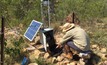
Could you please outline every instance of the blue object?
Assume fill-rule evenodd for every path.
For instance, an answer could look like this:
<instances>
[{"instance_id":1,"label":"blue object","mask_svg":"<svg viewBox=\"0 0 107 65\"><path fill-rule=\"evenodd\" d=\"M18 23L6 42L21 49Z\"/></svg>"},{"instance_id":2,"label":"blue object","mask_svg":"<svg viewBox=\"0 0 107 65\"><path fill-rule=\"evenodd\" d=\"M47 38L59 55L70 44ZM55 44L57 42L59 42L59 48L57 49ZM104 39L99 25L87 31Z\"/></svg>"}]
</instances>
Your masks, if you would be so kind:
<instances>
[{"instance_id":1,"label":"blue object","mask_svg":"<svg viewBox=\"0 0 107 65\"><path fill-rule=\"evenodd\" d=\"M30 25L26 31L24 35L28 40L32 41L36 35L40 28L42 24L42 23L35 20L32 20L31 24Z\"/></svg>"},{"instance_id":2,"label":"blue object","mask_svg":"<svg viewBox=\"0 0 107 65\"><path fill-rule=\"evenodd\" d=\"M26 57L24 57L22 62L21 65L26 65L28 62L28 58Z\"/></svg>"}]
</instances>

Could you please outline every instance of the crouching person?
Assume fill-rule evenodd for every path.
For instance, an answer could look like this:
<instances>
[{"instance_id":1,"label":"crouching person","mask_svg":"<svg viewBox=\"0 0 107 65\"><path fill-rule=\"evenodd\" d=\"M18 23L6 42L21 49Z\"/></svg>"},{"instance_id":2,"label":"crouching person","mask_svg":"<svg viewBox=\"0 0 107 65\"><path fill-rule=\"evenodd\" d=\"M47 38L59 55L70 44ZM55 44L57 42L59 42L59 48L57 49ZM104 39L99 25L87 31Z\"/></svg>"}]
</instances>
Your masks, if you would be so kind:
<instances>
[{"instance_id":1,"label":"crouching person","mask_svg":"<svg viewBox=\"0 0 107 65\"><path fill-rule=\"evenodd\" d=\"M57 48L58 47L63 47L61 46L65 47L62 49L64 49L64 53L67 55L64 55L68 58L72 59L73 57L73 55L78 54L82 52L84 52L90 50L90 40L86 32L84 32L86 31L82 29L79 25L79 20L78 22L75 18L73 22L72 17L72 15L70 15L72 14L68 15L66 19L67 23L63 26L60 28L63 28L63 32L65 32L65 34L58 44Z\"/></svg>"}]
</instances>

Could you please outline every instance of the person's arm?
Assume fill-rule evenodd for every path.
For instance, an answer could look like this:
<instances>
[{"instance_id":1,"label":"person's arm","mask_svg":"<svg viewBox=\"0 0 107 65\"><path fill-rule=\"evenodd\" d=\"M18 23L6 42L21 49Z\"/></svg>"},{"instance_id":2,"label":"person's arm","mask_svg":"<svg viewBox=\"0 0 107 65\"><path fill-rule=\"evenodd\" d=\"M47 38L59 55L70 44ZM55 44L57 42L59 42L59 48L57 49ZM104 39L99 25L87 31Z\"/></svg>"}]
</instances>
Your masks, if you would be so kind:
<instances>
[{"instance_id":1,"label":"person's arm","mask_svg":"<svg viewBox=\"0 0 107 65\"><path fill-rule=\"evenodd\" d=\"M68 31L63 37L61 41L60 40L60 44L62 44L66 42L73 37L72 32L73 31Z\"/></svg>"}]
</instances>

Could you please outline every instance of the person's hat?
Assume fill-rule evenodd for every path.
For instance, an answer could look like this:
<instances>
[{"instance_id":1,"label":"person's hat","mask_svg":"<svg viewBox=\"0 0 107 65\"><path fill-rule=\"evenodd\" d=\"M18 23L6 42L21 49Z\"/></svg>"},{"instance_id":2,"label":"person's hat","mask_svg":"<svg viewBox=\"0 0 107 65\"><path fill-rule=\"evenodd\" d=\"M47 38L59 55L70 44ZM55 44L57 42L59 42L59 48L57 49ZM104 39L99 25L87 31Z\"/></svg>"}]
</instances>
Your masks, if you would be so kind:
<instances>
[{"instance_id":1,"label":"person's hat","mask_svg":"<svg viewBox=\"0 0 107 65\"><path fill-rule=\"evenodd\" d=\"M72 23L65 23L62 27L61 25L62 32L66 32L71 29L75 27L76 26Z\"/></svg>"}]
</instances>

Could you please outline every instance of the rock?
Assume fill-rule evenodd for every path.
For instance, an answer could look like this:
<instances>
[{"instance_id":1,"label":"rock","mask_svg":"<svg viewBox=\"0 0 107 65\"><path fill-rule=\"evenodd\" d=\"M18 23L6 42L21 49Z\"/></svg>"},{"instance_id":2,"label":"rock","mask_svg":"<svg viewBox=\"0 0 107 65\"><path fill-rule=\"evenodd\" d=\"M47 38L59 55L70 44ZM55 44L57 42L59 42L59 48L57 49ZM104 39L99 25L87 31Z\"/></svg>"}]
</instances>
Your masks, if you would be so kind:
<instances>
[{"instance_id":1,"label":"rock","mask_svg":"<svg viewBox=\"0 0 107 65\"><path fill-rule=\"evenodd\" d=\"M53 57L52 59L52 63L53 63L57 62L56 57Z\"/></svg>"},{"instance_id":2,"label":"rock","mask_svg":"<svg viewBox=\"0 0 107 65\"><path fill-rule=\"evenodd\" d=\"M105 61L103 62L107 65L107 61Z\"/></svg>"},{"instance_id":3,"label":"rock","mask_svg":"<svg viewBox=\"0 0 107 65\"><path fill-rule=\"evenodd\" d=\"M27 64L30 65L39 65L36 63L29 63L31 64Z\"/></svg>"},{"instance_id":4,"label":"rock","mask_svg":"<svg viewBox=\"0 0 107 65\"><path fill-rule=\"evenodd\" d=\"M44 56L45 60L46 59L49 57L49 53L45 53Z\"/></svg>"},{"instance_id":5,"label":"rock","mask_svg":"<svg viewBox=\"0 0 107 65\"><path fill-rule=\"evenodd\" d=\"M39 49L44 48L43 45L36 45L36 48Z\"/></svg>"},{"instance_id":6,"label":"rock","mask_svg":"<svg viewBox=\"0 0 107 65\"><path fill-rule=\"evenodd\" d=\"M80 63L77 63L77 65L80 65Z\"/></svg>"},{"instance_id":7,"label":"rock","mask_svg":"<svg viewBox=\"0 0 107 65\"><path fill-rule=\"evenodd\" d=\"M55 58L56 57L49 57L50 58L46 59L46 62L55 63L57 62Z\"/></svg>"},{"instance_id":8,"label":"rock","mask_svg":"<svg viewBox=\"0 0 107 65\"><path fill-rule=\"evenodd\" d=\"M35 40L33 41L37 44L41 43L40 42L40 36L36 36Z\"/></svg>"},{"instance_id":9,"label":"rock","mask_svg":"<svg viewBox=\"0 0 107 65\"><path fill-rule=\"evenodd\" d=\"M30 62L34 62L36 58L37 59L38 59L41 53L40 51L36 49L37 50L35 50L31 53L30 54L29 59L32 61Z\"/></svg>"},{"instance_id":10,"label":"rock","mask_svg":"<svg viewBox=\"0 0 107 65\"><path fill-rule=\"evenodd\" d=\"M95 51L95 52L100 50L100 48L97 44L93 44L95 45L92 45L92 50Z\"/></svg>"},{"instance_id":11,"label":"rock","mask_svg":"<svg viewBox=\"0 0 107 65\"><path fill-rule=\"evenodd\" d=\"M85 65L85 63L82 57L79 61L79 64L81 65Z\"/></svg>"},{"instance_id":12,"label":"rock","mask_svg":"<svg viewBox=\"0 0 107 65\"><path fill-rule=\"evenodd\" d=\"M107 65L107 61L103 61L98 64L99 65Z\"/></svg>"},{"instance_id":13,"label":"rock","mask_svg":"<svg viewBox=\"0 0 107 65\"><path fill-rule=\"evenodd\" d=\"M69 65L76 65L78 64L74 61L75 62L70 62ZM67 63L67 65L68 65L68 64Z\"/></svg>"},{"instance_id":14,"label":"rock","mask_svg":"<svg viewBox=\"0 0 107 65\"><path fill-rule=\"evenodd\" d=\"M27 50L28 49L24 48L23 47L22 52L26 52Z\"/></svg>"},{"instance_id":15,"label":"rock","mask_svg":"<svg viewBox=\"0 0 107 65\"><path fill-rule=\"evenodd\" d=\"M40 51L36 49L34 52L35 56L38 56L39 56L41 52ZM37 57L37 58L38 58L39 57Z\"/></svg>"},{"instance_id":16,"label":"rock","mask_svg":"<svg viewBox=\"0 0 107 65\"><path fill-rule=\"evenodd\" d=\"M34 45L36 43L32 42L31 41L30 45Z\"/></svg>"},{"instance_id":17,"label":"rock","mask_svg":"<svg viewBox=\"0 0 107 65\"><path fill-rule=\"evenodd\" d=\"M71 64L66 64L69 65Z\"/></svg>"},{"instance_id":18,"label":"rock","mask_svg":"<svg viewBox=\"0 0 107 65\"><path fill-rule=\"evenodd\" d=\"M5 34L8 35L15 35L15 31L9 31Z\"/></svg>"},{"instance_id":19,"label":"rock","mask_svg":"<svg viewBox=\"0 0 107 65\"><path fill-rule=\"evenodd\" d=\"M64 59L62 62L64 63L62 64L66 64L65 65L69 63L70 61L68 59Z\"/></svg>"},{"instance_id":20,"label":"rock","mask_svg":"<svg viewBox=\"0 0 107 65\"><path fill-rule=\"evenodd\" d=\"M26 50L30 51L35 50L35 47L31 46L29 47L27 47Z\"/></svg>"},{"instance_id":21,"label":"rock","mask_svg":"<svg viewBox=\"0 0 107 65\"><path fill-rule=\"evenodd\" d=\"M42 52L42 50L39 56L42 57L45 55L45 52Z\"/></svg>"},{"instance_id":22,"label":"rock","mask_svg":"<svg viewBox=\"0 0 107 65\"><path fill-rule=\"evenodd\" d=\"M106 48L101 48L101 52L104 53L107 51Z\"/></svg>"},{"instance_id":23,"label":"rock","mask_svg":"<svg viewBox=\"0 0 107 65\"><path fill-rule=\"evenodd\" d=\"M63 62L57 62L56 65L64 65Z\"/></svg>"},{"instance_id":24,"label":"rock","mask_svg":"<svg viewBox=\"0 0 107 65\"><path fill-rule=\"evenodd\" d=\"M93 49L99 47L97 46L99 45L96 44L92 45L92 47Z\"/></svg>"},{"instance_id":25,"label":"rock","mask_svg":"<svg viewBox=\"0 0 107 65\"><path fill-rule=\"evenodd\" d=\"M64 58L63 56L58 56L57 59L58 62L62 61Z\"/></svg>"},{"instance_id":26,"label":"rock","mask_svg":"<svg viewBox=\"0 0 107 65\"><path fill-rule=\"evenodd\" d=\"M105 60L106 58L107 60L107 54L102 53L98 53L98 54L101 58Z\"/></svg>"}]
</instances>

